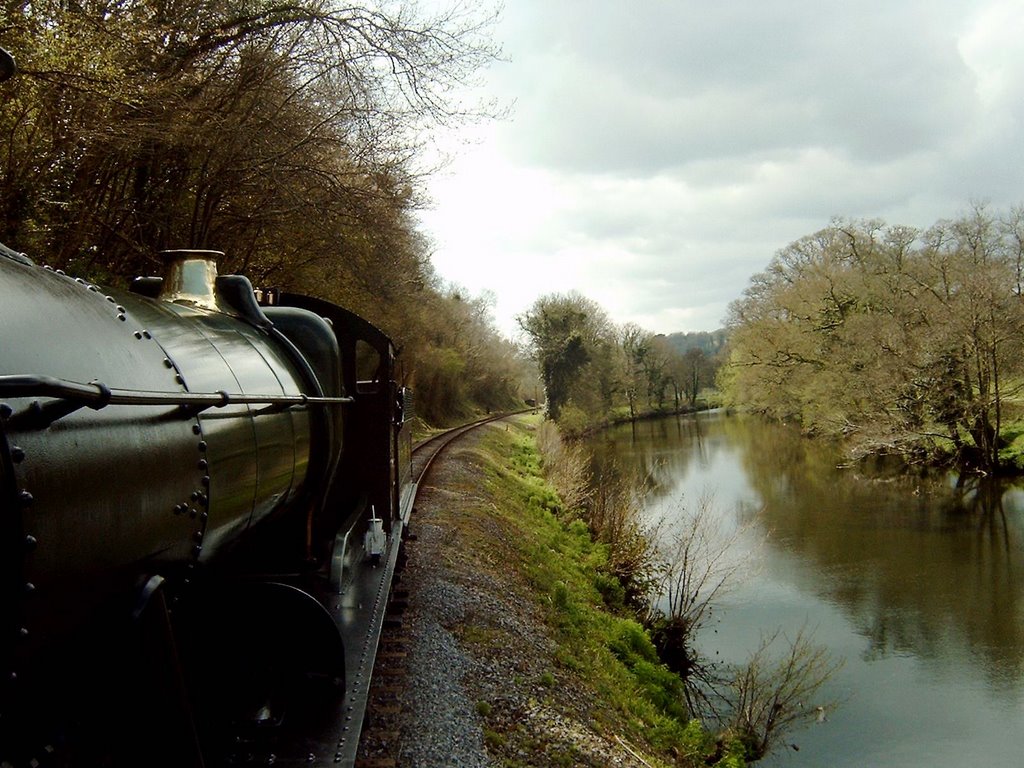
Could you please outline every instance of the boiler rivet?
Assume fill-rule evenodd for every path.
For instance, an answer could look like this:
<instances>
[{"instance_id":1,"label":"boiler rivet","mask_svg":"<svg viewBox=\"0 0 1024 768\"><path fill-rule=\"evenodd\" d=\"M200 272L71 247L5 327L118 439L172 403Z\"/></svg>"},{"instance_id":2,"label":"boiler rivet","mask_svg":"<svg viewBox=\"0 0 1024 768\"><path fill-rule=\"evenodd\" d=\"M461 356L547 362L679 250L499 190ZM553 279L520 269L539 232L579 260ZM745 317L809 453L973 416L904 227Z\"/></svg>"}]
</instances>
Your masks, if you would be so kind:
<instances>
[{"instance_id":1,"label":"boiler rivet","mask_svg":"<svg viewBox=\"0 0 1024 768\"><path fill-rule=\"evenodd\" d=\"M200 441L198 444L198 450L201 452L205 452L207 449L207 445L206 441Z\"/></svg>"},{"instance_id":2,"label":"boiler rivet","mask_svg":"<svg viewBox=\"0 0 1024 768\"><path fill-rule=\"evenodd\" d=\"M38 542L34 536L30 535L26 535L24 541L27 550L32 550L37 546Z\"/></svg>"},{"instance_id":3,"label":"boiler rivet","mask_svg":"<svg viewBox=\"0 0 1024 768\"><path fill-rule=\"evenodd\" d=\"M169 369L173 367L173 365L170 359L165 357L163 361L164 366Z\"/></svg>"},{"instance_id":4,"label":"boiler rivet","mask_svg":"<svg viewBox=\"0 0 1024 768\"><path fill-rule=\"evenodd\" d=\"M142 333L139 331L135 331L133 335L136 339L141 340L142 338Z\"/></svg>"},{"instance_id":5,"label":"boiler rivet","mask_svg":"<svg viewBox=\"0 0 1024 768\"><path fill-rule=\"evenodd\" d=\"M11 458L14 463L19 463L24 460L26 455L24 449L18 446L12 446L11 451Z\"/></svg>"},{"instance_id":6,"label":"boiler rivet","mask_svg":"<svg viewBox=\"0 0 1024 768\"><path fill-rule=\"evenodd\" d=\"M201 428L199 424L195 424L192 426L192 430L193 434L198 436L201 432Z\"/></svg>"},{"instance_id":7,"label":"boiler rivet","mask_svg":"<svg viewBox=\"0 0 1024 768\"><path fill-rule=\"evenodd\" d=\"M30 506L33 503L34 499L33 495L27 490L23 490L18 493L18 499L20 504L24 507Z\"/></svg>"},{"instance_id":8,"label":"boiler rivet","mask_svg":"<svg viewBox=\"0 0 1024 768\"><path fill-rule=\"evenodd\" d=\"M0 419L4 420L8 419L12 415L13 411L12 407L6 403L2 403L0 406Z\"/></svg>"},{"instance_id":9,"label":"boiler rivet","mask_svg":"<svg viewBox=\"0 0 1024 768\"><path fill-rule=\"evenodd\" d=\"M203 470L205 471L208 467L208 463L206 459L201 459L198 463L198 469Z\"/></svg>"}]
</instances>

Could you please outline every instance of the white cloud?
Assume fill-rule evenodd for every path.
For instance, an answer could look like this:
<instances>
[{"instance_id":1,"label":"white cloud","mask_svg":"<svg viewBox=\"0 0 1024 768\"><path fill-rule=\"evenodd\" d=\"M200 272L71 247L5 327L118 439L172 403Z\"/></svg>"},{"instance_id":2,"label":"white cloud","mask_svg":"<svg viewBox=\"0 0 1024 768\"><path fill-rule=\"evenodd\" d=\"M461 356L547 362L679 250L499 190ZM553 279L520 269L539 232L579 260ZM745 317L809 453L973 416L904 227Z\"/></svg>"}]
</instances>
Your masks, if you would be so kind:
<instances>
[{"instance_id":1,"label":"white cloud","mask_svg":"<svg viewBox=\"0 0 1024 768\"><path fill-rule=\"evenodd\" d=\"M718 328L727 306L780 247L827 224L832 216L873 217L922 227L957 214L974 198L1005 207L1024 197L1024 165L1017 163L1024 113L1024 8L1020 1L891 2L873 0L827 3L811 0L708 3L701 0L653 0L641 5L604 0L549 2L521 0L509 5L498 35L511 62L495 66L489 77L493 95L516 103L513 119L493 125L430 187L437 206L423 215L424 230L434 238L438 273L474 291L493 290L499 324L511 334L514 317L542 294L578 290L603 305L616 322L635 322L656 332Z\"/></svg>"},{"instance_id":2,"label":"white cloud","mask_svg":"<svg viewBox=\"0 0 1024 768\"><path fill-rule=\"evenodd\" d=\"M1024 35L1024 9L1020 2L1007 1L994 3L982 9L972 24L959 39L959 53L976 78L976 91L981 105L991 111L998 111L1009 106L1011 100L1018 103L1021 90L1024 85L1024 52L1019 44Z\"/></svg>"}]
</instances>

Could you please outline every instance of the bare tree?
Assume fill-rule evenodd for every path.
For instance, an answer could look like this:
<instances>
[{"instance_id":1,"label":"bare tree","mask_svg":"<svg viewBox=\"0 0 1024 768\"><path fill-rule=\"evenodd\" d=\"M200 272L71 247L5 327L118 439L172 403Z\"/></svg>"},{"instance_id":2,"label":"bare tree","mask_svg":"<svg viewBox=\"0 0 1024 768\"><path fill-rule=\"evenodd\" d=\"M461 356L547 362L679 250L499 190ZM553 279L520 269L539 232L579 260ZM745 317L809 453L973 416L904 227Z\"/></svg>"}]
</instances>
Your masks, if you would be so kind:
<instances>
[{"instance_id":1,"label":"bare tree","mask_svg":"<svg viewBox=\"0 0 1024 768\"><path fill-rule=\"evenodd\" d=\"M780 630L762 637L760 644L745 665L739 669L723 694L728 704L730 726L745 744L749 760L758 760L775 748L796 728L824 719L835 706L835 702L815 703L822 687L843 664L832 659L824 646L815 644L806 627L802 627L791 639ZM780 640L787 645L781 656L773 657L773 649Z\"/></svg>"},{"instance_id":2,"label":"bare tree","mask_svg":"<svg viewBox=\"0 0 1024 768\"><path fill-rule=\"evenodd\" d=\"M373 265L382 260L373 228L382 211L391 222L416 204L417 170L412 161L428 128L485 113L454 97L497 52L485 36L492 16L463 9L429 16L408 4L343 3L315 0L281 4L131 0L115 3L46 1L12 4L0 17L0 30L21 64L21 76L4 85L5 110L0 115L0 133L9 148L0 164L0 227L25 250L43 253L53 266L75 266L129 276L146 270L151 253L167 247L217 247L249 272L298 271L317 260L337 264L341 252Z\"/></svg>"},{"instance_id":3,"label":"bare tree","mask_svg":"<svg viewBox=\"0 0 1024 768\"><path fill-rule=\"evenodd\" d=\"M699 498L695 507L688 507L682 499L666 517L661 528L661 543L657 548L659 578L646 621L662 660L688 682L686 693L692 711L713 709L706 697L709 689L715 685L711 670L695 647L696 636L709 620L718 601L749 571L751 560L749 552L743 553L740 542L752 521L729 531L715 508L713 494L705 493ZM670 525L674 531L668 535Z\"/></svg>"}]
</instances>

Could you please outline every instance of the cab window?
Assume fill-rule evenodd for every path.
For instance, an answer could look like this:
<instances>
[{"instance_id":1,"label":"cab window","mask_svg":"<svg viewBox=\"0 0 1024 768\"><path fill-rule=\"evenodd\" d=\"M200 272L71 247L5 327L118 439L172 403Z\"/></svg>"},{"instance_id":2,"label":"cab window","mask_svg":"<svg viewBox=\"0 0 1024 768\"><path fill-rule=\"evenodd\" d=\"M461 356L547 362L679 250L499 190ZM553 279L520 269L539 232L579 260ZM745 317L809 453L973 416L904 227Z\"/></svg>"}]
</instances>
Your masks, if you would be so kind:
<instances>
[{"instance_id":1,"label":"cab window","mask_svg":"<svg viewBox=\"0 0 1024 768\"><path fill-rule=\"evenodd\" d=\"M368 343L359 339L356 344L356 368L357 388L359 392L367 393L378 392L380 388L381 366L381 357L377 350Z\"/></svg>"}]
</instances>

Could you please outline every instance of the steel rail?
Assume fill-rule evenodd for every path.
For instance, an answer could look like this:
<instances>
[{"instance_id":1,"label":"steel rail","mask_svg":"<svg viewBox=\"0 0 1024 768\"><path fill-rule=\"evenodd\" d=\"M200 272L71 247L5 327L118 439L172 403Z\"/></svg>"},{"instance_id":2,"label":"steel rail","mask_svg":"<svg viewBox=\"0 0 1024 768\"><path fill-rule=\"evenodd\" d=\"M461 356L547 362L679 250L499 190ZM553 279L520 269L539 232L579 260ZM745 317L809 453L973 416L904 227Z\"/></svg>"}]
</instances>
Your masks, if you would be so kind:
<instances>
[{"instance_id":1,"label":"steel rail","mask_svg":"<svg viewBox=\"0 0 1024 768\"><path fill-rule=\"evenodd\" d=\"M419 485L427 475L434 462L445 449L449 445L463 435L479 427L525 411L516 411L491 415L473 422L438 433L421 441L413 447L413 455L414 459L418 454L425 457L422 461L422 465L414 474L416 478L415 484Z\"/></svg>"},{"instance_id":2,"label":"steel rail","mask_svg":"<svg viewBox=\"0 0 1024 768\"><path fill-rule=\"evenodd\" d=\"M469 432L477 428L522 412L522 411L496 414L444 431L420 441L413 447L410 459L413 463L411 492L402 506L407 511L403 517L403 531L399 545L403 547L408 533L410 517L421 487L435 463L448 446ZM345 716L352 722L355 738L351 739L338 754L340 765L359 767L356 759L362 735L362 725L366 720L368 701L370 697L370 686L376 663L377 650L381 642L381 631L383 627L383 612L379 620L373 623L378 632L367 640L367 647L373 649L372 656L368 654L369 667L360 671L360 688L358 699L364 708L358 712L351 706ZM381 586L384 595L388 595L393 586L395 563L399 554L396 547L393 551L389 546L387 569L387 587ZM381 605L379 610L386 611L387 605ZM372 764L380 764L378 758Z\"/></svg>"},{"instance_id":3,"label":"steel rail","mask_svg":"<svg viewBox=\"0 0 1024 768\"><path fill-rule=\"evenodd\" d=\"M365 631L354 637L346 638L353 650L359 649L359 656L352 658L353 665L345 670L351 682L347 693L344 711L345 728L337 742L332 764L346 768L357 765L357 757L367 712L371 683L388 611L400 552L407 538L415 503L421 486L435 462L447 446L473 429L514 414L500 413L442 432L421 441L413 446L410 457L411 467L409 490L403 496L400 507L401 528L389 535L386 553L379 570L367 572L371 580L358 591L368 597L367 604L359 607ZM320 764L312 760L311 765Z\"/></svg>"}]
</instances>

